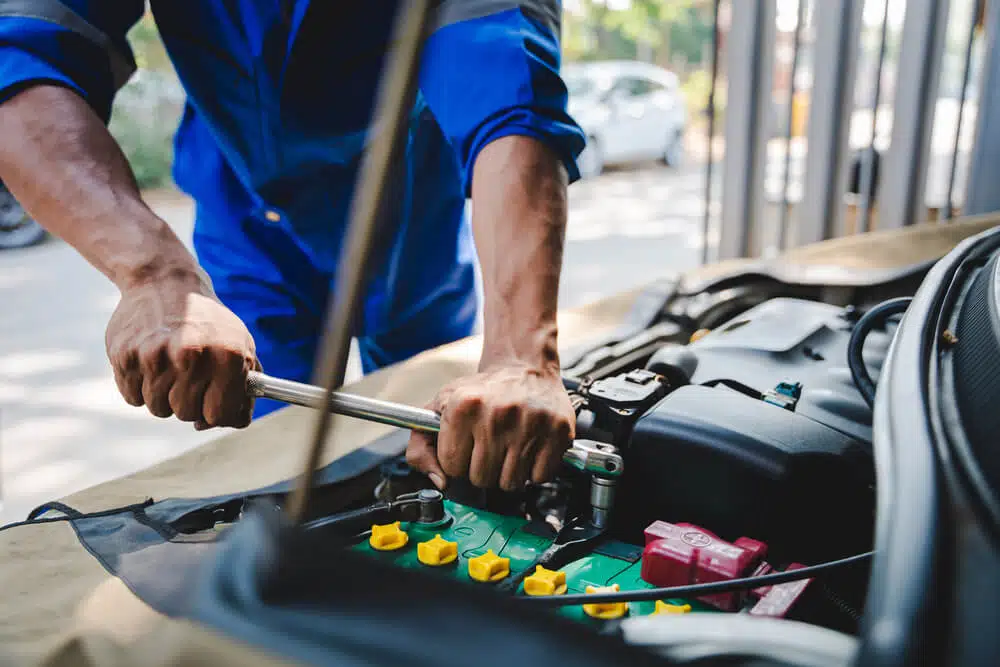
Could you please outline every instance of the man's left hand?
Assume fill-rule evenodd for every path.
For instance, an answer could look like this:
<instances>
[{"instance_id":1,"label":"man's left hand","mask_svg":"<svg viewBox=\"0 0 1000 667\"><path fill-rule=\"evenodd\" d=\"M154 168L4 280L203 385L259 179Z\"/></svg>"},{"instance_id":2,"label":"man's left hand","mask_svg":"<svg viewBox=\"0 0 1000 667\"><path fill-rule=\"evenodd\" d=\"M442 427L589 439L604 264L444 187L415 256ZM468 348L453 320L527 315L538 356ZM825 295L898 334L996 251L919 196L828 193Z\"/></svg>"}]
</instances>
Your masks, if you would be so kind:
<instances>
[{"instance_id":1,"label":"man's left hand","mask_svg":"<svg viewBox=\"0 0 1000 667\"><path fill-rule=\"evenodd\" d=\"M436 436L413 432L406 452L409 465L427 474L438 488L445 488L448 478L467 477L476 487L487 488L499 486L508 491L520 490L530 480L540 482L550 480L557 470L563 454L572 442L575 430L575 413L559 374L522 365L500 365L458 380L444 387L427 407L441 413L441 432Z\"/></svg>"}]
</instances>

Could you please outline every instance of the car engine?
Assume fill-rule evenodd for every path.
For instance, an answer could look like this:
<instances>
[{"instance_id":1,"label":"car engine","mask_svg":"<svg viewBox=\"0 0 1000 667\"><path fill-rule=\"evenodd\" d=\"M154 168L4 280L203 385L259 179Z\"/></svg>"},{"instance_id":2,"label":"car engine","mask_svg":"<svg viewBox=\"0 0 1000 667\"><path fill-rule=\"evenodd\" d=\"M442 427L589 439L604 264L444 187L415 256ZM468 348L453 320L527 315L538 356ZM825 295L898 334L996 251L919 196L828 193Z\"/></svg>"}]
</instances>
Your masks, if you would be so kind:
<instances>
[{"instance_id":1,"label":"car engine","mask_svg":"<svg viewBox=\"0 0 1000 667\"><path fill-rule=\"evenodd\" d=\"M522 493L487 491L453 481L443 496L398 458L382 464L373 506L316 519L310 527L340 534L355 550L400 567L422 569L517 596L548 597L596 596L594 604L559 604L559 613L598 628L625 616L722 612L797 619L843 631L855 632L865 591L866 567L846 568L819 580L808 578L770 585L724 587L721 592L604 602L601 595L736 582L748 577L782 573L868 551L873 541L874 498L871 410L856 387L847 364L849 340L859 316L855 310L806 299L780 297L763 301L709 330L696 330L687 343L667 342L619 372L567 381L578 415L577 440L566 456L564 470L554 482L530 486ZM891 320L868 335L862 352L869 371L877 374L888 352L895 326Z\"/></svg>"}]
</instances>

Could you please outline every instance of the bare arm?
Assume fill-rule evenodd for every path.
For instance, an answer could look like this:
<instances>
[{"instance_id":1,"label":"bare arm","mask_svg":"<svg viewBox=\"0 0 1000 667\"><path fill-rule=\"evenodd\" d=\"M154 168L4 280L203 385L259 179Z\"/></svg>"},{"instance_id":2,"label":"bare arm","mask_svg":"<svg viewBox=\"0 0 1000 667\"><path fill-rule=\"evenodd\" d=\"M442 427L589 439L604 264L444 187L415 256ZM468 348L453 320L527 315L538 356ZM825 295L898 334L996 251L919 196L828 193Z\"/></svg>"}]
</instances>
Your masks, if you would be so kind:
<instances>
[{"instance_id":1,"label":"bare arm","mask_svg":"<svg viewBox=\"0 0 1000 667\"><path fill-rule=\"evenodd\" d=\"M118 386L128 403L145 406L159 417L174 415L203 427L219 425L241 426L249 422L250 405L239 382L255 363L252 340L241 322L218 302L203 271L171 229L144 203L128 163L107 128L81 97L63 87L42 85L26 89L0 106L0 177L23 206L43 227L66 241L119 288L122 297L107 330L108 352Z\"/></svg>"},{"instance_id":2,"label":"bare arm","mask_svg":"<svg viewBox=\"0 0 1000 667\"><path fill-rule=\"evenodd\" d=\"M44 86L31 87L0 106L0 176L30 214L45 228L66 241L121 289L167 271L197 273L196 262L170 228L145 205L125 157L104 124L82 98L64 87Z\"/></svg>"},{"instance_id":3,"label":"bare arm","mask_svg":"<svg viewBox=\"0 0 1000 667\"><path fill-rule=\"evenodd\" d=\"M574 434L575 415L561 381L557 339L557 300L567 213L566 197L567 175L559 159L544 144L524 136L506 136L487 145L476 159L472 190L474 235L484 274L485 308L484 345L479 375L461 379L445 388L431 406L442 413L442 428L435 451L430 437L414 434L407 457L414 466L440 478L467 475L476 486L486 487L498 484L509 491L519 489L529 478L539 482L551 478Z\"/></svg>"},{"instance_id":4,"label":"bare arm","mask_svg":"<svg viewBox=\"0 0 1000 667\"><path fill-rule=\"evenodd\" d=\"M566 195L567 177L564 168L556 156L540 142L526 137L512 136L495 141L483 149L476 162L472 192L474 234L484 277L485 307L485 339L483 361L485 367L508 361L516 361L550 374L559 374L556 315L567 213Z\"/></svg>"}]
</instances>

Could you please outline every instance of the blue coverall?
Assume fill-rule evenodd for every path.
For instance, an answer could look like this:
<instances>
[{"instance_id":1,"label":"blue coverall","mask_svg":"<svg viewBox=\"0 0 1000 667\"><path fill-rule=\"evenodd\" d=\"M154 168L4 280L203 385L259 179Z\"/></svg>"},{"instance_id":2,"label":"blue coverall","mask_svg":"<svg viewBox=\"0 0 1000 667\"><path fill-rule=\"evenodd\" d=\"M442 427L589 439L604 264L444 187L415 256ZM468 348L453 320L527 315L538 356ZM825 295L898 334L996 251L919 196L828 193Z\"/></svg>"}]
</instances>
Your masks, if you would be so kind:
<instances>
[{"instance_id":1,"label":"blue coverall","mask_svg":"<svg viewBox=\"0 0 1000 667\"><path fill-rule=\"evenodd\" d=\"M254 337L260 362L268 373L301 381L309 379L383 62L399 0L152 0L151 8L164 43L188 96L175 141L174 181L196 201L195 250L220 299L244 321ZM489 142L505 135L526 135L543 141L560 155L573 180L585 137L566 111L566 89L559 75L559 1L447 0L439 3L435 29L425 46L416 105L412 111L404 185L395 198L391 225L380 235L357 332L365 372L470 334L476 318L475 255L464 206L477 153ZM136 67L125 34L144 12L143 0L3 0L0 4L0 103L35 82L61 84L79 93L106 122L114 95ZM257 417L278 407L274 401L260 400L254 413Z\"/></svg>"}]
</instances>

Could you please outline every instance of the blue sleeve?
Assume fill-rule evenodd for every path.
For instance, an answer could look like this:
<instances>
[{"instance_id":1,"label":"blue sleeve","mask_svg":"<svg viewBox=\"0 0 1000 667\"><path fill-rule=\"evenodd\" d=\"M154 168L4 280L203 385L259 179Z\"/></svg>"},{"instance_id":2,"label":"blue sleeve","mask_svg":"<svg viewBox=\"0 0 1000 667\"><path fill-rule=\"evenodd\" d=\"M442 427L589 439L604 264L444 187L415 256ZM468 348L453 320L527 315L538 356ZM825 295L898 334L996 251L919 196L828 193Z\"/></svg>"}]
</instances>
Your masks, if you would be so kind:
<instances>
[{"instance_id":1,"label":"blue sleeve","mask_svg":"<svg viewBox=\"0 0 1000 667\"><path fill-rule=\"evenodd\" d=\"M519 7L474 18L457 21L439 28L429 37L425 47L420 82L421 93L459 157L462 168L466 197L471 193L472 168L480 150L493 140L509 135L533 136L551 147L562 159L573 182L580 177L575 161L585 146L585 135L567 112L567 89L559 74L560 48L557 33Z\"/></svg>"},{"instance_id":2,"label":"blue sleeve","mask_svg":"<svg viewBox=\"0 0 1000 667\"><path fill-rule=\"evenodd\" d=\"M0 104L27 87L41 82L62 85L80 94L105 122L109 118L114 95L135 69L134 58L125 35L142 15L145 3L140 0L15 0L0 4Z\"/></svg>"}]
</instances>

